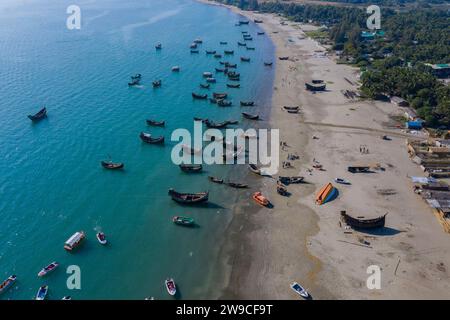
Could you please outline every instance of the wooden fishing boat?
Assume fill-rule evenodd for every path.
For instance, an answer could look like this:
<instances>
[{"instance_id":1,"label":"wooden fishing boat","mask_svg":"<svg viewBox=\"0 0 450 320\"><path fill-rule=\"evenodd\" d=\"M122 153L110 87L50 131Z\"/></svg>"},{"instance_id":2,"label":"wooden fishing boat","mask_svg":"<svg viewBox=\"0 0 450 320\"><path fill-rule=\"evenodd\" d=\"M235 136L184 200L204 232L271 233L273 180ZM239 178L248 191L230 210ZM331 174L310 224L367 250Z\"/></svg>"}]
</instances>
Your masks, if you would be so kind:
<instances>
[{"instance_id":1,"label":"wooden fishing boat","mask_svg":"<svg viewBox=\"0 0 450 320\"><path fill-rule=\"evenodd\" d=\"M309 298L309 294L301 285L296 282L293 282L291 285L291 289L302 297L306 299Z\"/></svg>"},{"instance_id":2,"label":"wooden fishing boat","mask_svg":"<svg viewBox=\"0 0 450 320\"><path fill-rule=\"evenodd\" d=\"M102 232L98 232L97 234L96 232L96 237L98 241L101 245L106 245L108 242L104 233Z\"/></svg>"},{"instance_id":3,"label":"wooden fishing boat","mask_svg":"<svg viewBox=\"0 0 450 320\"><path fill-rule=\"evenodd\" d=\"M318 79L313 79L311 82L314 84L319 84L324 83L324 80Z\"/></svg>"},{"instance_id":4,"label":"wooden fishing boat","mask_svg":"<svg viewBox=\"0 0 450 320\"><path fill-rule=\"evenodd\" d=\"M287 60L290 58L288 56L284 56L282 57L278 57L280 58L278 59L284 61L282 60Z\"/></svg>"},{"instance_id":5,"label":"wooden fishing boat","mask_svg":"<svg viewBox=\"0 0 450 320\"><path fill-rule=\"evenodd\" d=\"M172 219L173 223L177 224L178 225L185 226L189 226L190 227L195 225L195 221L193 218L182 216L174 216Z\"/></svg>"},{"instance_id":6,"label":"wooden fishing boat","mask_svg":"<svg viewBox=\"0 0 450 320\"><path fill-rule=\"evenodd\" d=\"M250 171L256 174L261 175L261 169L257 166L254 164L249 164L249 166L248 167Z\"/></svg>"},{"instance_id":7,"label":"wooden fishing boat","mask_svg":"<svg viewBox=\"0 0 450 320\"><path fill-rule=\"evenodd\" d=\"M143 132L141 132L140 135L141 140L146 143L151 144L160 144L164 143L164 136L157 137L155 138L151 137L151 134Z\"/></svg>"},{"instance_id":8,"label":"wooden fishing boat","mask_svg":"<svg viewBox=\"0 0 450 320\"><path fill-rule=\"evenodd\" d=\"M229 78L236 77L240 77L240 73L233 71L229 71L227 74L227 75Z\"/></svg>"},{"instance_id":9,"label":"wooden fishing boat","mask_svg":"<svg viewBox=\"0 0 450 320\"><path fill-rule=\"evenodd\" d=\"M37 121L41 120L47 116L47 112L46 107L44 107L35 114L33 115L28 115L28 118L33 121Z\"/></svg>"},{"instance_id":10,"label":"wooden fishing boat","mask_svg":"<svg viewBox=\"0 0 450 320\"><path fill-rule=\"evenodd\" d=\"M142 76L139 72L137 75L136 73L133 77L132 75L131 78L133 80L139 80L143 77Z\"/></svg>"},{"instance_id":11,"label":"wooden fishing boat","mask_svg":"<svg viewBox=\"0 0 450 320\"><path fill-rule=\"evenodd\" d=\"M356 218L352 217L345 212L347 211L342 211L340 212L341 218L345 223L353 228L358 229L369 229L380 228L385 226L385 216L386 218L387 212L385 215L375 218L370 219L360 218Z\"/></svg>"},{"instance_id":12,"label":"wooden fishing boat","mask_svg":"<svg viewBox=\"0 0 450 320\"><path fill-rule=\"evenodd\" d=\"M173 279L170 278L165 280L165 285L166 289L169 294L169 295L174 296L176 293L176 285Z\"/></svg>"},{"instance_id":13,"label":"wooden fishing boat","mask_svg":"<svg viewBox=\"0 0 450 320\"><path fill-rule=\"evenodd\" d=\"M263 21L262 20L254 19L254 22L257 23L263 23ZM259 32L258 31L258 33L259 33Z\"/></svg>"},{"instance_id":14,"label":"wooden fishing boat","mask_svg":"<svg viewBox=\"0 0 450 320\"><path fill-rule=\"evenodd\" d=\"M227 84L227 87L230 88L240 88L240 84Z\"/></svg>"},{"instance_id":15,"label":"wooden fishing boat","mask_svg":"<svg viewBox=\"0 0 450 320\"><path fill-rule=\"evenodd\" d=\"M226 70L222 68L215 68L215 71L218 72L223 72Z\"/></svg>"},{"instance_id":16,"label":"wooden fishing boat","mask_svg":"<svg viewBox=\"0 0 450 320\"><path fill-rule=\"evenodd\" d=\"M214 58L218 58L216 59L222 58L222 55L218 53L216 53L215 55L214 53Z\"/></svg>"},{"instance_id":17,"label":"wooden fishing boat","mask_svg":"<svg viewBox=\"0 0 450 320\"><path fill-rule=\"evenodd\" d=\"M213 122L207 119L204 122L208 128L224 128L229 124L228 121L218 122L220 123Z\"/></svg>"},{"instance_id":18,"label":"wooden fishing boat","mask_svg":"<svg viewBox=\"0 0 450 320\"><path fill-rule=\"evenodd\" d=\"M203 42L203 40L199 38L196 38L194 41L194 43L198 44L202 44Z\"/></svg>"},{"instance_id":19,"label":"wooden fishing boat","mask_svg":"<svg viewBox=\"0 0 450 320\"><path fill-rule=\"evenodd\" d=\"M208 176L208 179L212 182L220 184L223 184L224 180L222 179L211 176Z\"/></svg>"},{"instance_id":20,"label":"wooden fishing boat","mask_svg":"<svg viewBox=\"0 0 450 320\"><path fill-rule=\"evenodd\" d=\"M229 79L228 80L236 82L239 82L240 80L240 76L231 76L227 78Z\"/></svg>"},{"instance_id":21,"label":"wooden fishing boat","mask_svg":"<svg viewBox=\"0 0 450 320\"><path fill-rule=\"evenodd\" d=\"M195 49L199 46L195 43L192 43L190 46L191 49Z\"/></svg>"},{"instance_id":22,"label":"wooden fishing boat","mask_svg":"<svg viewBox=\"0 0 450 320\"><path fill-rule=\"evenodd\" d=\"M171 68L172 72L179 72L180 71L180 67L178 66L174 66Z\"/></svg>"},{"instance_id":23,"label":"wooden fishing boat","mask_svg":"<svg viewBox=\"0 0 450 320\"><path fill-rule=\"evenodd\" d=\"M206 54L215 54L216 52L216 50L206 50Z\"/></svg>"},{"instance_id":24,"label":"wooden fishing boat","mask_svg":"<svg viewBox=\"0 0 450 320\"><path fill-rule=\"evenodd\" d=\"M298 106L283 106L283 109L287 111L298 111L300 107Z\"/></svg>"},{"instance_id":25,"label":"wooden fishing boat","mask_svg":"<svg viewBox=\"0 0 450 320\"><path fill-rule=\"evenodd\" d=\"M35 300L45 300L46 296L48 292L48 287L49 286L45 285L39 288L35 298Z\"/></svg>"},{"instance_id":26,"label":"wooden fishing boat","mask_svg":"<svg viewBox=\"0 0 450 320\"><path fill-rule=\"evenodd\" d=\"M287 187L280 182L278 182L277 185L277 193L283 196L288 196L289 194L288 190L287 192Z\"/></svg>"},{"instance_id":27,"label":"wooden fishing boat","mask_svg":"<svg viewBox=\"0 0 450 320\"><path fill-rule=\"evenodd\" d=\"M64 249L68 251L72 251L78 247L82 243L85 238L85 233L82 231L80 231L75 233L65 242L64 247Z\"/></svg>"},{"instance_id":28,"label":"wooden fishing boat","mask_svg":"<svg viewBox=\"0 0 450 320\"><path fill-rule=\"evenodd\" d=\"M200 87L205 89L209 89L210 88L210 84L200 84Z\"/></svg>"},{"instance_id":29,"label":"wooden fishing boat","mask_svg":"<svg viewBox=\"0 0 450 320\"><path fill-rule=\"evenodd\" d=\"M220 41L220 45L226 45L229 43L226 41Z\"/></svg>"},{"instance_id":30,"label":"wooden fishing boat","mask_svg":"<svg viewBox=\"0 0 450 320\"><path fill-rule=\"evenodd\" d=\"M272 66L273 64L273 62L264 62L264 65L267 66Z\"/></svg>"},{"instance_id":31,"label":"wooden fishing boat","mask_svg":"<svg viewBox=\"0 0 450 320\"><path fill-rule=\"evenodd\" d=\"M250 119L251 120L255 120L259 119L259 115L257 114L252 114L245 112L242 113L242 114L244 118Z\"/></svg>"},{"instance_id":32,"label":"wooden fishing boat","mask_svg":"<svg viewBox=\"0 0 450 320\"><path fill-rule=\"evenodd\" d=\"M158 50L162 49L162 45L163 44L159 43L155 45L155 48Z\"/></svg>"},{"instance_id":33,"label":"wooden fishing boat","mask_svg":"<svg viewBox=\"0 0 450 320\"><path fill-rule=\"evenodd\" d=\"M153 80L152 85L154 88L161 87L162 83L162 80L156 80L158 81L154 81Z\"/></svg>"},{"instance_id":34,"label":"wooden fishing boat","mask_svg":"<svg viewBox=\"0 0 450 320\"><path fill-rule=\"evenodd\" d=\"M208 78L206 78L206 81L209 83L216 83L216 79L212 77Z\"/></svg>"},{"instance_id":35,"label":"wooden fishing boat","mask_svg":"<svg viewBox=\"0 0 450 320\"><path fill-rule=\"evenodd\" d=\"M214 98L219 99L224 99L229 95L226 93L218 93L214 92L213 95Z\"/></svg>"},{"instance_id":36,"label":"wooden fishing boat","mask_svg":"<svg viewBox=\"0 0 450 320\"><path fill-rule=\"evenodd\" d=\"M250 58L248 57L242 57L239 59L243 62L250 62Z\"/></svg>"},{"instance_id":37,"label":"wooden fishing boat","mask_svg":"<svg viewBox=\"0 0 450 320\"><path fill-rule=\"evenodd\" d=\"M238 183L232 182L228 182L225 184L233 188L248 188L248 184Z\"/></svg>"},{"instance_id":38,"label":"wooden fishing boat","mask_svg":"<svg viewBox=\"0 0 450 320\"><path fill-rule=\"evenodd\" d=\"M335 178L335 180L334 178L335 182L341 184L348 185L352 184L347 180L342 178Z\"/></svg>"},{"instance_id":39,"label":"wooden fishing boat","mask_svg":"<svg viewBox=\"0 0 450 320\"><path fill-rule=\"evenodd\" d=\"M266 33L264 32L257 32L257 35L264 35Z\"/></svg>"},{"instance_id":40,"label":"wooden fishing boat","mask_svg":"<svg viewBox=\"0 0 450 320\"><path fill-rule=\"evenodd\" d=\"M165 126L165 121L159 121L148 119L147 118L146 122L148 125L153 126L158 126L162 127Z\"/></svg>"},{"instance_id":41,"label":"wooden fishing boat","mask_svg":"<svg viewBox=\"0 0 450 320\"><path fill-rule=\"evenodd\" d=\"M200 51L196 49L192 49L191 48L190 53L193 53L198 54L199 52Z\"/></svg>"},{"instance_id":42,"label":"wooden fishing boat","mask_svg":"<svg viewBox=\"0 0 450 320\"><path fill-rule=\"evenodd\" d=\"M225 65L226 67L231 69L232 68L237 68L237 64L231 64L227 62L226 64L225 62Z\"/></svg>"},{"instance_id":43,"label":"wooden fishing boat","mask_svg":"<svg viewBox=\"0 0 450 320\"><path fill-rule=\"evenodd\" d=\"M278 178L280 182L286 185L293 184L295 184L303 182L304 178L305 177L299 176L288 177L284 176L281 176Z\"/></svg>"},{"instance_id":44,"label":"wooden fishing boat","mask_svg":"<svg viewBox=\"0 0 450 320\"><path fill-rule=\"evenodd\" d=\"M225 107L233 106L232 105L232 101L224 100L224 99L222 100L218 100L217 102L218 106Z\"/></svg>"},{"instance_id":45,"label":"wooden fishing boat","mask_svg":"<svg viewBox=\"0 0 450 320\"><path fill-rule=\"evenodd\" d=\"M238 46L246 46L247 44L246 43L238 42L238 44L237 42Z\"/></svg>"},{"instance_id":46,"label":"wooden fishing boat","mask_svg":"<svg viewBox=\"0 0 450 320\"><path fill-rule=\"evenodd\" d=\"M182 171L187 172L198 172L202 171L202 165L200 164L180 164L179 166Z\"/></svg>"},{"instance_id":47,"label":"wooden fishing boat","mask_svg":"<svg viewBox=\"0 0 450 320\"><path fill-rule=\"evenodd\" d=\"M197 203L208 202L209 192L189 193L181 193L177 192L173 189L169 189L169 194L174 201L185 204L195 204Z\"/></svg>"},{"instance_id":48,"label":"wooden fishing boat","mask_svg":"<svg viewBox=\"0 0 450 320\"><path fill-rule=\"evenodd\" d=\"M14 284L17 279L17 276L15 275L11 275L5 280L1 283L0 284L0 294L4 293L5 292Z\"/></svg>"},{"instance_id":49,"label":"wooden fishing boat","mask_svg":"<svg viewBox=\"0 0 450 320\"><path fill-rule=\"evenodd\" d=\"M224 54L227 55L233 55L234 54L234 50L224 50Z\"/></svg>"},{"instance_id":50,"label":"wooden fishing boat","mask_svg":"<svg viewBox=\"0 0 450 320\"><path fill-rule=\"evenodd\" d=\"M246 49L249 50L255 50L255 47L248 47L247 45Z\"/></svg>"},{"instance_id":51,"label":"wooden fishing boat","mask_svg":"<svg viewBox=\"0 0 450 320\"><path fill-rule=\"evenodd\" d=\"M262 206L267 206L271 203L270 202L265 196L263 196L261 192L255 192L252 196L253 200L257 203Z\"/></svg>"},{"instance_id":52,"label":"wooden fishing boat","mask_svg":"<svg viewBox=\"0 0 450 320\"><path fill-rule=\"evenodd\" d=\"M249 21L239 21L239 25L248 25L249 23Z\"/></svg>"},{"instance_id":53,"label":"wooden fishing boat","mask_svg":"<svg viewBox=\"0 0 450 320\"><path fill-rule=\"evenodd\" d=\"M124 163L114 163L111 161L101 161L101 164L103 168L112 170L119 169L123 169L124 167Z\"/></svg>"},{"instance_id":54,"label":"wooden fishing boat","mask_svg":"<svg viewBox=\"0 0 450 320\"><path fill-rule=\"evenodd\" d=\"M237 120L227 120L226 122L231 125L234 125L239 123L239 121Z\"/></svg>"},{"instance_id":55,"label":"wooden fishing boat","mask_svg":"<svg viewBox=\"0 0 450 320\"><path fill-rule=\"evenodd\" d=\"M209 78L213 77L213 73L209 72L203 72L203 74L202 74L204 78Z\"/></svg>"},{"instance_id":56,"label":"wooden fishing boat","mask_svg":"<svg viewBox=\"0 0 450 320\"><path fill-rule=\"evenodd\" d=\"M310 91L324 91L326 88L326 84L324 83L318 84L310 83L306 82L305 85L306 89Z\"/></svg>"},{"instance_id":57,"label":"wooden fishing boat","mask_svg":"<svg viewBox=\"0 0 450 320\"><path fill-rule=\"evenodd\" d=\"M58 262L54 261L47 266L43 268L42 269L38 274L38 277L42 277L48 274L53 271L59 266Z\"/></svg>"},{"instance_id":58,"label":"wooden fishing boat","mask_svg":"<svg viewBox=\"0 0 450 320\"><path fill-rule=\"evenodd\" d=\"M251 37L244 37L244 41L251 41L254 39Z\"/></svg>"},{"instance_id":59,"label":"wooden fishing boat","mask_svg":"<svg viewBox=\"0 0 450 320\"><path fill-rule=\"evenodd\" d=\"M192 93L192 97L195 99L198 99L203 100L207 99L208 95L206 94L200 94Z\"/></svg>"},{"instance_id":60,"label":"wooden fishing boat","mask_svg":"<svg viewBox=\"0 0 450 320\"><path fill-rule=\"evenodd\" d=\"M240 101L240 106L254 106L254 101Z\"/></svg>"}]
</instances>

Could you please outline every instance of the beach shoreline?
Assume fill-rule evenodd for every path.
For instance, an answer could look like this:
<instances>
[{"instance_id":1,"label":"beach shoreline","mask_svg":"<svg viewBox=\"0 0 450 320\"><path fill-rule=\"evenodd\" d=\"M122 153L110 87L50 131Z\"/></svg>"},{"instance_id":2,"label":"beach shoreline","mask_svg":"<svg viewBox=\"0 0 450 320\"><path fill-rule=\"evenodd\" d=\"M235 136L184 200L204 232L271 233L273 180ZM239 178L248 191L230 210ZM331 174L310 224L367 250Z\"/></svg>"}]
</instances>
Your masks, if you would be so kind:
<instances>
[{"instance_id":1,"label":"beach shoreline","mask_svg":"<svg viewBox=\"0 0 450 320\"><path fill-rule=\"evenodd\" d=\"M294 280L305 286L315 299L450 299L448 278L449 274L446 267L450 265L450 255L445 254L448 237L424 202L412 191L411 176L423 176L420 168L409 160L405 138L417 138L398 129L395 117L402 116L403 111L390 103L349 98L342 93L347 90L358 91L359 70L349 65L338 64L325 48L304 33L318 27L293 22L274 14L244 11L232 6L199 0L204 3L224 7L252 21L256 19L264 21L260 26L271 39L277 49L274 64L276 70L272 100L270 127L280 129L280 139L288 145L280 154L280 162L285 161L288 154L298 154L301 158L292 162L294 169L280 169L279 175L304 176L307 183L287 187L292 196L286 198L275 193L276 179L253 177L260 182L262 190L274 204L274 208L256 210L251 200L236 208L221 255L227 255L230 272L228 285L221 298L227 299L299 299L288 287ZM363 233L343 228L339 221L340 210L359 216L375 217L388 213L386 227L379 233ZM314 203L314 193L328 182L333 182L336 177L350 179L352 184L348 186L334 184L338 189L338 198L320 207ZM345 167L351 163L366 163L377 168L372 175L349 174ZM379 267L381 274L381 288L373 290L368 288L366 282L370 274L369 267ZM313 94L305 90L305 82L322 78L328 86L325 92ZM281 108L285 106L301 106L301 114L289 114ZM390 137L389 141L381 139L382 134ZM279 56L288 56L288 60L278 60ZM313 165L322 166L321 170L314 169Z\"/></svg>"}]
</instances>

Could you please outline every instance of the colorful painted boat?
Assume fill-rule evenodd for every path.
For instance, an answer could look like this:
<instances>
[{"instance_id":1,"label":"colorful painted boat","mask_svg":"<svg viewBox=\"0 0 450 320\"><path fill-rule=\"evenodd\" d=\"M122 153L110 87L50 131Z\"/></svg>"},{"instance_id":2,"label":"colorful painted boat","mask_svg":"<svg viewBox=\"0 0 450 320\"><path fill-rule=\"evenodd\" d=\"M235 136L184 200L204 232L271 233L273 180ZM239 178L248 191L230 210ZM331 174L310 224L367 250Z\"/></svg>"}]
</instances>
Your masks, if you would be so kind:
<instances>
[{"instance_id":1,"label":"colorful painted boat","mask_svg":"<svg viewBox=\"0 0 450 320\"><path fill-rule=\"evenodd\" d=\"M329 183L322 187L316 195L316 199L315 200L316 204L321 205L334 199L337 194L337 189L330 183Z\"/></svg>"},{"instance_id":2,"label":"colorful painted boat","mask_svg":"<svg viewBox=\"0 0 450 320\"><path fill-rule=\"evenodd\" d=\"M12 275L9 277L4 281L0 284L0 294L1 294L7 291L15 282L17 278L17 276L16 275Z\"/></svg>"},{"instance_id":3,"label":"colorful painted boat","mask_svg":"<svg viewBox=\"0 0 450 320\"><path fill-rule=\"evenodd\" d=\"M48 287L49 286L45 285L39 288L35 298L35 300L41 300L39 301L45 300L46 297L48 292Z\"/></svg>"},{"instance_id":4,"label":"colorful painted boat","mask_svg":"<svg viewBox=\"0 0 450 320\"><path fill-rule=\"evenodd\" d=\"M267 206L271 203L270 202L267 198L263 196L261 192L255 192L252 197L254 201L263 206Z\"/></svg>"},{"instance_id":5,"label":"colorful painted boat","mask_svg":"<svg viewBox=\"0 0 450 320\"><path fill-rule=\"evenodd\" d=\"M292 290L293 290L298 294L304 298L306 299L307 298L310 296L308 292L302 286L296 282L293 282L291 285Z\"/></svg>"},{"instance_id":6,"label":"colorful painted boat","mask_svg":"<svg viewBox=\"0 0 450 320\"><path fill-rule=\"evenodd\" d=\"M176 293L176 285L173 279L171 278L165 280L165 285L166 289L169 294L169 295L174 296Z\"/></svg>"},{"instance_id":7,"label":"colorful painted boat","mask_svg":"<svg viewBox=\"0 0 450 320\"><path fill-rule=\"evenodd\" d=\"M53 262L51 263L45 267L38 273L38 277L42 277L55 270L59 265L57 262Z\"/></svg>"}]
</instances>

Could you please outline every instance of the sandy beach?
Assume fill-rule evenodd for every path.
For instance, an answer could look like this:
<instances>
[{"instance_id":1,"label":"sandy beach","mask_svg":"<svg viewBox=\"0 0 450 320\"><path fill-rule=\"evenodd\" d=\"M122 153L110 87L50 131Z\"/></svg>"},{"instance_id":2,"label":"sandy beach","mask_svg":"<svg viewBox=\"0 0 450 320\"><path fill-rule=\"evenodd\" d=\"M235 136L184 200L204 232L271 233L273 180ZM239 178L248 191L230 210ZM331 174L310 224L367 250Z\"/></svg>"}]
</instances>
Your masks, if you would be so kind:
<instances>
[{"instance_id":1,"label":"sandy beach","mask_svg":"<svg viewBox=\"0 0 450 320\"><path fill-rule=\"evenodd\" d=\"M313 30L313 26L295 23L279 24L283 19L275 15L248 12L228 7L251 20L260 19L265 23L260 24L275 45L277 57L290 56L288 61L274 60L276 74L272 104L271 128L280 128L280 139L288 145L280 155L280 163L286 160L288 154L298 154L301 158L291 162L294 168L280 169L279 176L304 176L307 183L288 186L291 197L282 197L276 193L276 179L253 177L263 185L262 190L274 204L274 208L257 210L256 206L248 200L245 206L237 209L229 230L229 238L223 250L229 256L228 265L231 269L229 284L222 297L244 299L299 299L289 288L290 282L297 281L310 291L314 299L449 299L450 295L448 237L425 203L412 190L411 176L423 176L423 171L408 158L405 138L414 137L394 127L393 117L402 113L399 108L389 103L347 99L340 91L357 89L358 70L349 66L338 64L326 54L326 49L305 35L304 31ZM386 227L379 233L362 233L342 228L339 223L339 213L343 209L353 216L376 217L387 213ZM321 206L314 204L315 194L325 183L332 182L337 176L351 181L351 185L335 184L339 192L338 198ZM377 265L381 271L381 289L369 290L366 285L368 276L367 267ZM313 79L325 79L328 91L314 94L305 90L305 82ZM364 163L378 168L370 174L352 174L347 171L347 165ZM286 113L281 106L301 106L301 114ZM313 164L321 164L324 170L313 169ZM390 140L381 139L382 134L389 136ZM369 152L361 154L361 147Z\"/></svg>"}]
</instances>

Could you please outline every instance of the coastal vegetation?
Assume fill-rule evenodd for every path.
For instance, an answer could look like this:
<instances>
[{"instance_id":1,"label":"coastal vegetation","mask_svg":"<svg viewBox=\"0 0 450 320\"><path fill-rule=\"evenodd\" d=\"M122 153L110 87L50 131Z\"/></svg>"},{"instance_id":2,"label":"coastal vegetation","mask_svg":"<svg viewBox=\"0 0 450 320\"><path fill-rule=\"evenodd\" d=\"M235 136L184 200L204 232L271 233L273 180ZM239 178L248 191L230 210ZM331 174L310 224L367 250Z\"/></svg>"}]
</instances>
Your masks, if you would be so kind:
<instances>
[{"instance_id":1,"label":"coastal vegetation","mask_svg":"<svg viewBox=\"0 0 450 320\"><path fill-rule=\"evenodd\" d=\"M323 27L309 36L316 38L320 34L321 39L326 35L333 50L339 52L341 60L361 68L362 93L369 98L378 98L386 96L399 96L408 101L429 127L450 127L450 89L437 78L428 64L449 63L450 49L450 15L446 10L428 9L424 6L420 10L407 10L399 11L388 8L382 8L382 31L369 38L362 37L363 32L369 33L366 26L366 20L368 16L363 8L326 5L297 4L290 2L246 0L225 0L220 2L236 5L243 9L280 14L295 22L311 22ZM401 4L409 1L389 1L396 4ZM379 0L380 4L386 4L389 0ZM438 0L426 3L439 3L442 1ZM358 4L365 0L356 0Z\"/></svg>"}]
</instances>

